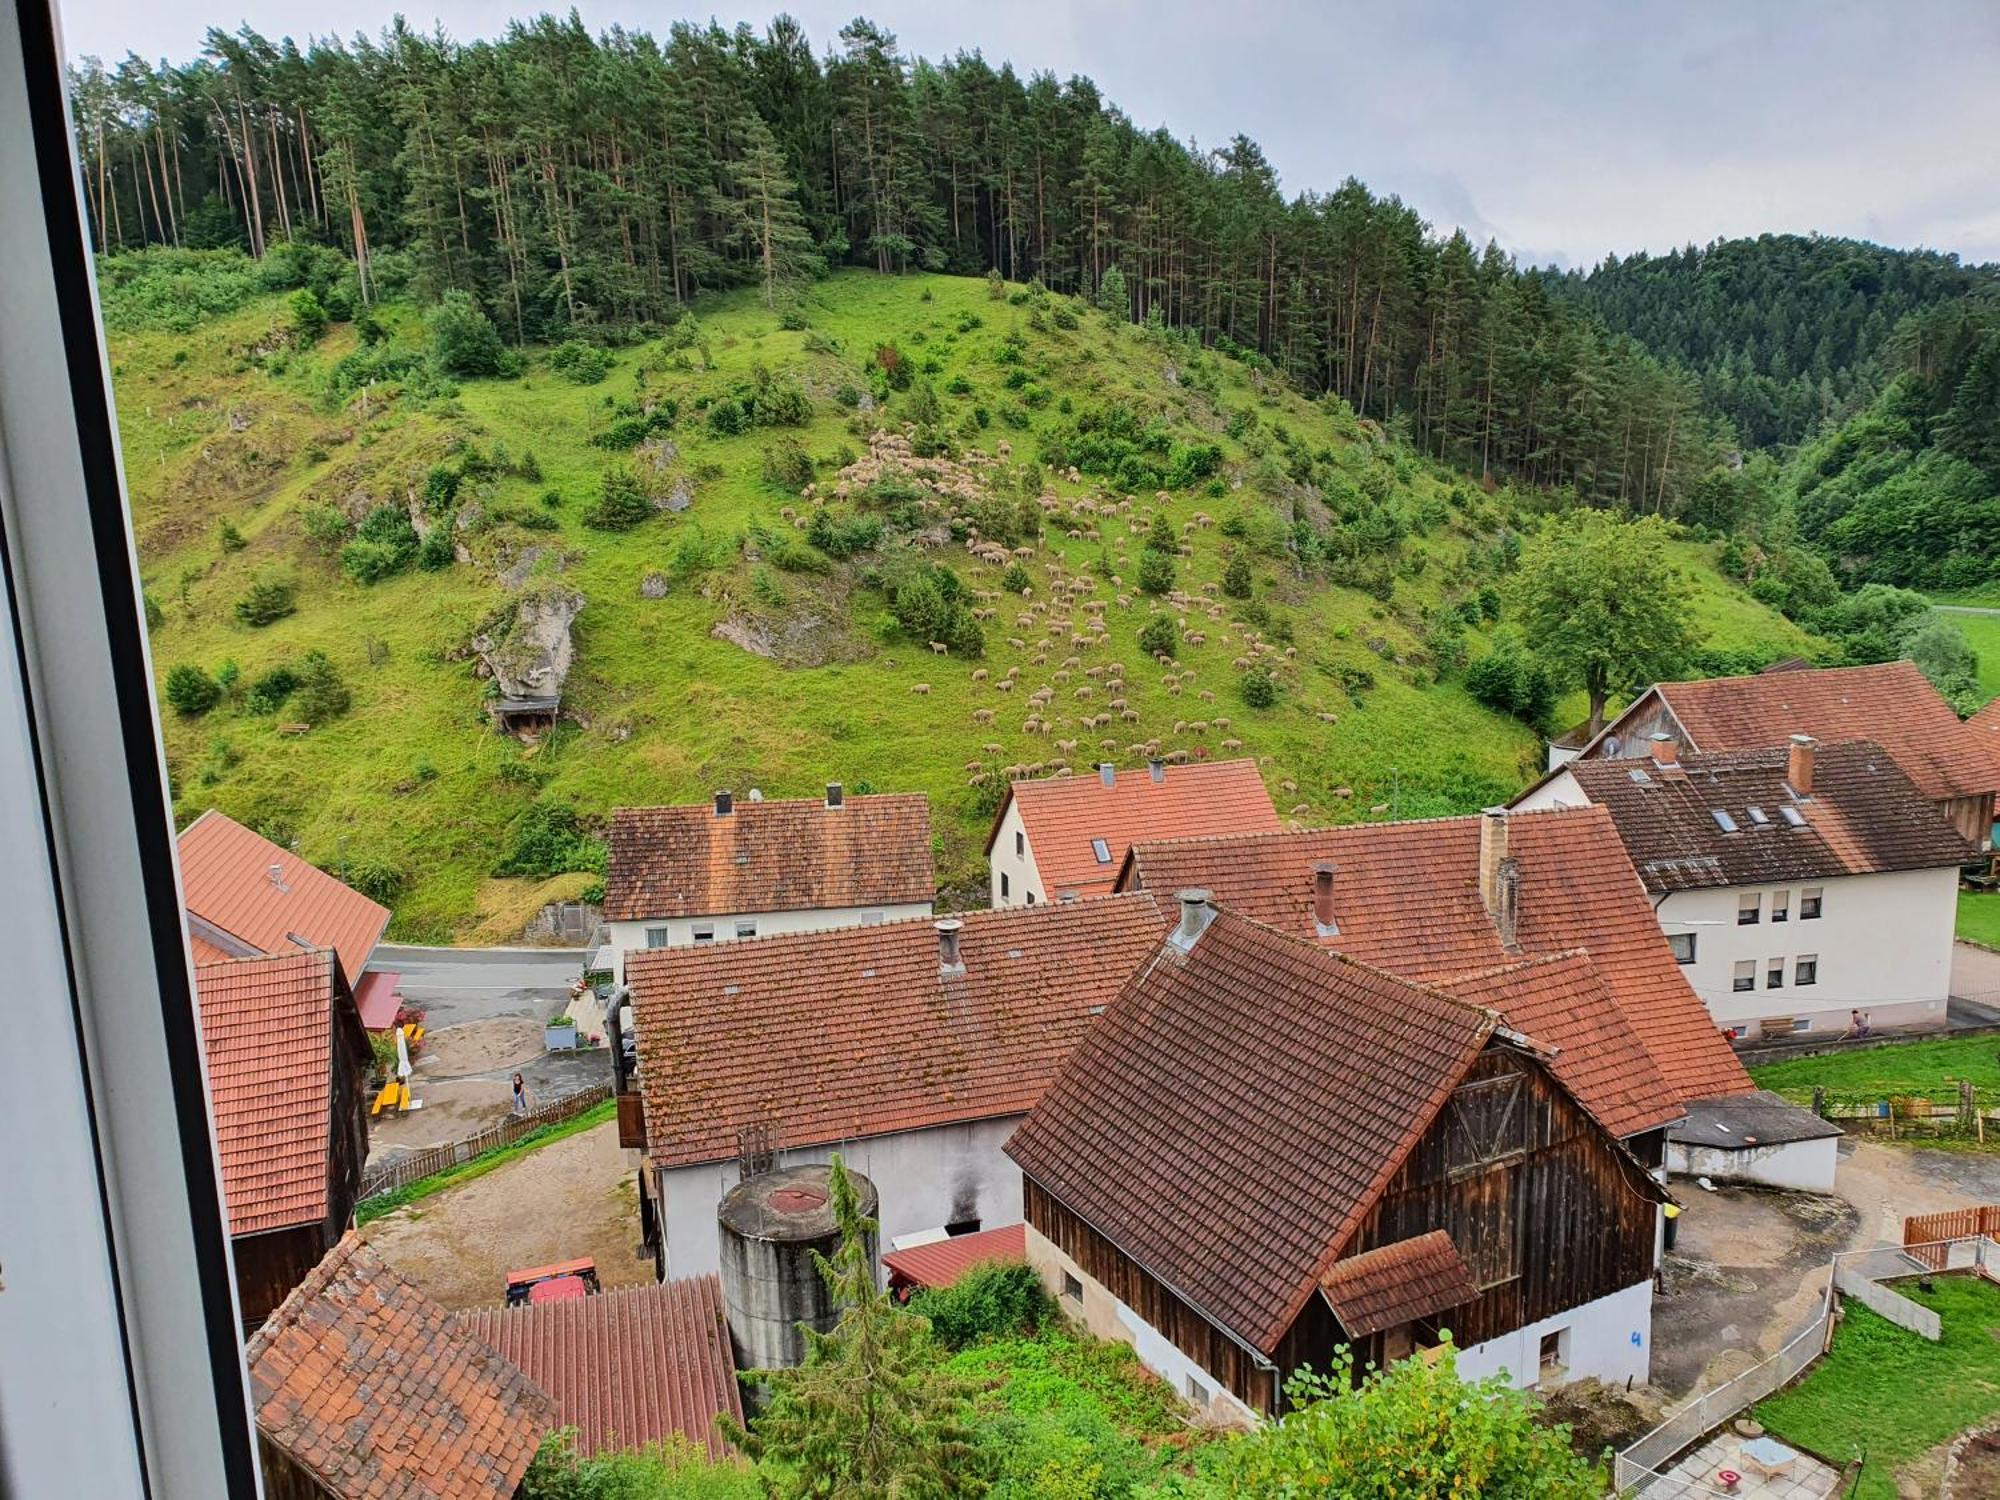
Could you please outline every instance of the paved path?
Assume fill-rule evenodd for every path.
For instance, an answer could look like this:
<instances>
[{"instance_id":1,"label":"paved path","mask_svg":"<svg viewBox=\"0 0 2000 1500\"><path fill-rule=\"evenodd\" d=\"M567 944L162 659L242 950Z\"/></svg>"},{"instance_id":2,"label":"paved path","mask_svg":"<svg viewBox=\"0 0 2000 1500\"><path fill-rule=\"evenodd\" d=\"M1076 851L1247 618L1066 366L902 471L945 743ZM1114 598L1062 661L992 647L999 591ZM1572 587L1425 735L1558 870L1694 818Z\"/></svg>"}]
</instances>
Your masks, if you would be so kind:
<instances>
[{"instance_id":1,"label":"paved path","mask_svg":"<svg viewBox=\"0 0 2000 1500\"><path fill-rule=\"evenodd\" d=\"M1954 943L1949 992L1954 1001L1966 1001L1980 1007L2000 1010L2000 952L1960 942Z\"/></svg>"},{"instance_id":2,"label":"paved path","mask_svg":"<svg viewBox=\"0 0 2000 1500\"><path fill-rule=\"evenodd\" d=\"M1991 616L2000 615L2000 608L1955 605L1935 604L1931 607L1939 613L1981 616Z\"/></svg>"},{"instance_id":3,"label":"paved path","mask_svg":"<svg viewBox=\"0 0 2000 1500\"><path fill-rule=\"evenodd\" d=\"M427 1011L433 1027L511 1016L527 1016L544 1021L565 1003L569 985L581 972L586 955L583 949L443 948L382 945L376 948L369 968L400 973L402 994Z\"/></svg>"}]
</instances>

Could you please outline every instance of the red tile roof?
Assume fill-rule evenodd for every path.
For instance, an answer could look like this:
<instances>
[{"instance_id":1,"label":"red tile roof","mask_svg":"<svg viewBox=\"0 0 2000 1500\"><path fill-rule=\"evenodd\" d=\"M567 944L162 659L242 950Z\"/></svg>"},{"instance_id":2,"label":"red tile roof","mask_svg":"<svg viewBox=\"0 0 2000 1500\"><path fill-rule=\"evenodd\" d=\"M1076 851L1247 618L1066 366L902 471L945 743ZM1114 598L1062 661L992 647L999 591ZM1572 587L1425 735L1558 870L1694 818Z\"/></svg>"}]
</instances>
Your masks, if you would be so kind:
<instances>
[{"instance_id":1,"label":"red tile roof","mask_svg":"<svg viewBox=\"0 0 2000 1500\"><path fill-rule=\"evenodd\" d=\"M1607 808L1641 880L1653 893L1803 881L1895 871L1957 867L1978 858L1978 851L1962 838L1879 745L1858 741L1815 746L1810 795L1800 798L1789 785L1787 749L1690 754L1670 766L1625 759L1579 760L1565 767L1587 800ZM1735 831L1726 831L1714 814L1727 815Z\"/></svg>"},{"instance_id":2,"label":"red tile roof","mask_svg":"<svg viewBox=\"0 0 2000 1500\"><path fill-rule=\"evenodd\" d=\"M1471 1273L1447 1232L1439 1229L1337 1261L1321 1279L1321 1288L1344 1331L1350 1338L1361 1338L1415 1319L1426 1318L1476 1300L1480 1294Z\"/></svg>"},{"instance_id":3,"label":"red tile roof","mask_svg":"<svg viewBox=\"0 0 2000 1500\"><path fill-rule=\"evenodd\" d=\"M949 1287L976 1266L1005 1261L1026 1261L1025 1224L1019 1223L944 1239L883 1254L882 1261L894 1280L925 1288L940 1289Z\"/></svg>"},{"instance_id":4,"label":"red tile roof","mask_svg":"<svg viewBox=\"0 0 2000 1500\"><path fill-rule=\"evenodd\" d=\"M1253 760L1245 759L1164 767L1157 783L1148 770L1116 773L1113 786L1105 787L1098 773L1064 778L1013 782L999 810L985 848L989 856L1010 802L1020 810L1029 849L1050 902L1071 891L1085 897L1110 893L1128 847L1144 840L1278 831L1282 824ZM1098 859L1092 842L1101 839L1107 845L1108 861Z\"/></svg>"},{"instance_id":5,"label":"red tile roof","mask_svg":"<svg viewBox=\"0 0 2000 1500\"><path fill-rule=\"evenodd\" d=\"M752 802L737 800L730 815L717 816L712 805L617 809L611 818L604 912L608 920L621 920L923 903L933 899L934 885L928 800L920 794L848 796L840 807L828 807L822 799Z\"/></svg>"},{"instance_id":6,"label":"red tile roof","mask_svg":"<svg viewBox=\"0 0 2000 1500\"><path fill-rule=\"evenodd\" d=\"M1825 741L1874 740L1889 752L1924 795L1934 800L1989 793L2000 787L2000 764L1911 661L1901 660L1873 665L1658 684L1656 688L1687 736L1684 750L1703 752L1764 749L1783 744L1792 734L1804 733Z\"/></svg>"},{"instance_id":7,"label":"red tile roof","mask_svg":"<svg viewBox=\"0 0 2000 1500\"><path fill-rule=\"evenodd\" d=\"M743 1414L719 1279L713 1275L623 1289L569 1300L460 1313L459 1324L516 1365L553 1398L563 1424L577 1427L577 1451L584 1455L642 1448L681 1434L719 1459L730 1450L716 1429L716 1417L725 1412L740 1424Z\"/></svg>"},{"instance_id":8,"label":"red tile roof","mask_svg":"<svg viewBox=\"0 0 2000 1500\"><path fill-rule=\"evenodd\" d=\"M1312 910L1314 862L1332 861L1338 933L1318 941L1363 961L1420 982L1439 982L1533 957L1582 950L1589 958L1659 1071L1683 1100L1747 1091L1751 1082L1669 953L1647 896L1604 808L1509 813L1509 851L1520 871L1516 952L1504 947L1479 893L1479 817L1339 827L1249 838L1172 841L1136 847L1123 886L1162 892L1203 886L1220 905L1301 937L1318 937Z\"/></svg>"},{"instance_id":9,"label":"red tile roof","mask_svg":"<svg viewBox=\"0 0 2000 1500\"><path fill-rule=\"evenodd\" d=\"M475 1338L350 1232L283 1302L251 1339L246 1351L255 1416L261 1436L314 1476L337 1500L508 1500L544 1437L559 1424L555 1405L525 1374Z\"/></svg>"},{"instance_id":10,"label":"red tile roof","mask_svg":"<svg viewBox=\"0 0 2000 1500\"><path fill-rule=\"evenodd\" d=\"M1169 920L1150 895L965 915L959 941L963 973L941 973L939 935L930 919L628 954L626 979L632 991L650 1157L661 1166L675 1166L734 1158L741 1127L769 1125L781 1146L803 1146L1026 1112L1089 1023L1158 940Z\"/></svg>"},{"instance_id":11,"label":"red tile roof","mask_svg":"<svg viewBox=\"0 0 2000 1500\"><path fill-rule=\"evenodd\" d=\"M307 948L331 948L339 954L345 974L361 975L389 920L389 911L299 857L212 808L190 823L179 835L178 848L183 893L197 962L256 953L285 953ZM213 936L201 931L202 923L216 930Z\"/></svg>"},{"instance_id":12,"label":"red tile roof","mask_svg":"<svg viewBox=\"0 0 2000 1500\"><path fill-rule=\"evenodd\" d=\"M319 1221L328 1214L333 1067L336 1063L334 1026L359 1027L331 952L320 951L203 963L196 970L211 1114L214 1121L232 1235L244 1235Z\"/></svg>"},{"instance_id":13,"label":"red tile roof","mask_svg":"<svg viewBox=\"0 0 2000 1500\"><path fill-rule=\"evenodd\" d=\"M1682 1097L1663 1076L1588 955L1580 951L1539 958L1497 969L1440 981L1440 987L1461 998L1499 1011L1511 1028L1557 1050L1549 1068L1610 1133L1623 1139L1677 1120L1685 1113Z\"/></svg>"},{"instance_id":14,"label":"red tile roof","mask_svg":"<svg viewBox=\"0 0 2000 1500\"><path fill-rule=\"evenodd\" d=\"M1123 1252L1253 1348L1269 1355L1495 1029L1493 1014L1222 910L1185 954L1170 942L1133 977L1005 1148L1024 1174L1111 1239Z\"/></svg>"}]
</instances>

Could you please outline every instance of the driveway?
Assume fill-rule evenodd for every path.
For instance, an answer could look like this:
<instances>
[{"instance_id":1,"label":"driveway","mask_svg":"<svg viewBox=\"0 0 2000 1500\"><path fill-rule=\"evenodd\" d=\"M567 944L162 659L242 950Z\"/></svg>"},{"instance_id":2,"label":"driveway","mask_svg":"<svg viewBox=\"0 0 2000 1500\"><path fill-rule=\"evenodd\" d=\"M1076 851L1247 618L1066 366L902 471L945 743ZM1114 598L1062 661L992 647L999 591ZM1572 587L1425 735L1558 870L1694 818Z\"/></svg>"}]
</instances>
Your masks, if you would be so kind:
<instances>
[{"instance_id":1,"label":"driveway","mask_svg":"<svg viewBox=\"0 0 2000 1500\"><path fill-rule=\"evenodd\" d=\"M2000 1021L2000 952L1960 942L1954 944L1949 991L1952 1001L1952 1018L1955 1024L1992 1024ZM1974 1016L1973 1011L1986 1013Z\"/></svg>"}]
</instances>

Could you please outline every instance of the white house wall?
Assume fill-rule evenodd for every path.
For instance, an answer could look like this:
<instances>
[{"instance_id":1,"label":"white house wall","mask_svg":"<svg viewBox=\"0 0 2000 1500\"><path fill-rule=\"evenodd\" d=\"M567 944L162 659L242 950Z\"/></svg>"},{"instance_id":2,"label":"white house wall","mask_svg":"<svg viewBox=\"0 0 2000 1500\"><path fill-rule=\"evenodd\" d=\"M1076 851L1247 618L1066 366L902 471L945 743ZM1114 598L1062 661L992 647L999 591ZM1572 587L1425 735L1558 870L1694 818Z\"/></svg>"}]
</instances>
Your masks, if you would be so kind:
<instances>
[{"instance_id":1,"label":"white house wall","mask_svg":"<svg viewBox=\"0 0 2000 1500\"><path fill-rule=\"evenodd\" d=\"M1791 1190L1830 1193L1834 1190L1839 1137L1827 1137L1778 1145L1731 1149L1668 1143L1667 1162L1670 1173L1683 1178L1709 1177L1712 1181L1748 1183Z\"/></svg>"},{"instance_id":2,"label":"white house wall","mask_svg":"<svg viewBox=\"0 0 2000 1500\"><path fill-rule=\"evenodd\" d=\"M1032 845L1025 840L1025 829L1017 801L1010 798L993 843L989 858L990 900L994 909L1046 903L1047 899L1035 860ZM1018 836L1024 852L1015 854ZM1008 889L1002 894L1003 882Z\"/></svg>"},{"instance_id":3,"label":"white house wall","mask_svg":"<svg viewBox=\"0 0 2000 1500\"><path fill-rule=\"evenodd\" d=\"M715 942L735 941L737 921L755 921L757 937L833 929L931 915L931 902L764 912L750 912L612 922L608 925L609 941L616 951L614 966L616 982L623 983L625 953L660 945L648 943L648 929L666 928L668 947L693 946L696 925L713 927Z\"/></svg>"},{"instance_id":4,"label":"white house wall","mask_svg":"<svg viewBox=\"0 0 2000 1500\"><path fill-rule=\"evenodd\" d=\"M1022 1222L1022 1175L1001 1149L1023 1116L1013 1115L968 1123L866 1138L823 1146L779 1150L779 1166L827 1161L837 1151L847 1166L871 1179L879 1197L880 1242L885 1250L901 1236L976 1218L983 1229ZM664 1210L666 1277L677 1278L718 1272L720 1260L716 1210L723 1196L740 1180L736 1161L666 1169L658 1174Z\"/></svg>"},{"instance_id":5,"label":"white house wall","mask_svg":"<svg viewBox=\"0 0 2000 1500\"><path fill-rule=\"evenodd\" d=\"M1718 1025L1743 1028L1746 1038L1760 1037L1760 1019L1790 1016L1808 1032L1839 1032L1848 1027L1851 1010L1866 1010L1874 1027L1944 1025L1956 910L1957 870L1935 869L1839 878L1815 883L1822 892L1822 916L1804 921L1799 914L1803 882L1679 892L1668 896L1655 907L1664 934L1693 934L1696 960L1681 970ZM1816 982L1806 987L1794 983L1798 956L1817 956ZM1737 963L1754 962L1755 989L1740 992L1732 989ZM1738 925L1739 896L1759 896L1759 922ZM1767 987L1767 963L1782 958L1785 982L1777 989ZM1784 892L1789 915L1784 923L1771 922L1772 896ZM1778 831L1745 837L1785 837Z\"/></svg>"},{"instance_id":6,"label":"white house wall","mask_svg":"<svg viewBox=\"0 0 2000 1500\"><path fill-rule=\"evenodd\" d=\"M1652 1285L1650 1279L1458 1352L1458 1373L1470 1380L1504 1372L1516 1386L1532 1386L1540 1379L1540 1343L1545 1334L1563 1334L1561 1379L1566 1382L1595 1376L1609 1386L1630 1380L1644 1384L1650 1377Z\"/></svg>"}]
</instances>

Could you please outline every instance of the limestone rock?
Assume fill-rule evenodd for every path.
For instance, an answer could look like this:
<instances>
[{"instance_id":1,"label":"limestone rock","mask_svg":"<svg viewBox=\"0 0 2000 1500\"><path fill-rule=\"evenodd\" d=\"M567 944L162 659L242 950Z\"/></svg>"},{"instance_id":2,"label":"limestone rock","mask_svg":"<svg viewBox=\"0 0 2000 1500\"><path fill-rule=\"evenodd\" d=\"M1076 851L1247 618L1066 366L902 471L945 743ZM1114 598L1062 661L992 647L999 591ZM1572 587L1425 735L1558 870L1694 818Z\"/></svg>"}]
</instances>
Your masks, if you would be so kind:
<instances>
[{"instance_id":1,"label":"limestone rock","mask_svg":"<svg viewBox=\"0 0 2000 1500\"><path fill-rule=\"evenodd\" d=\"M584 595L564 585L549 585L522 593L516 602L511 619L491 632L474 637L472 644L507 698L559 697L575 656L570 627L585 605Z\"/></svg>"}]
</instances>

